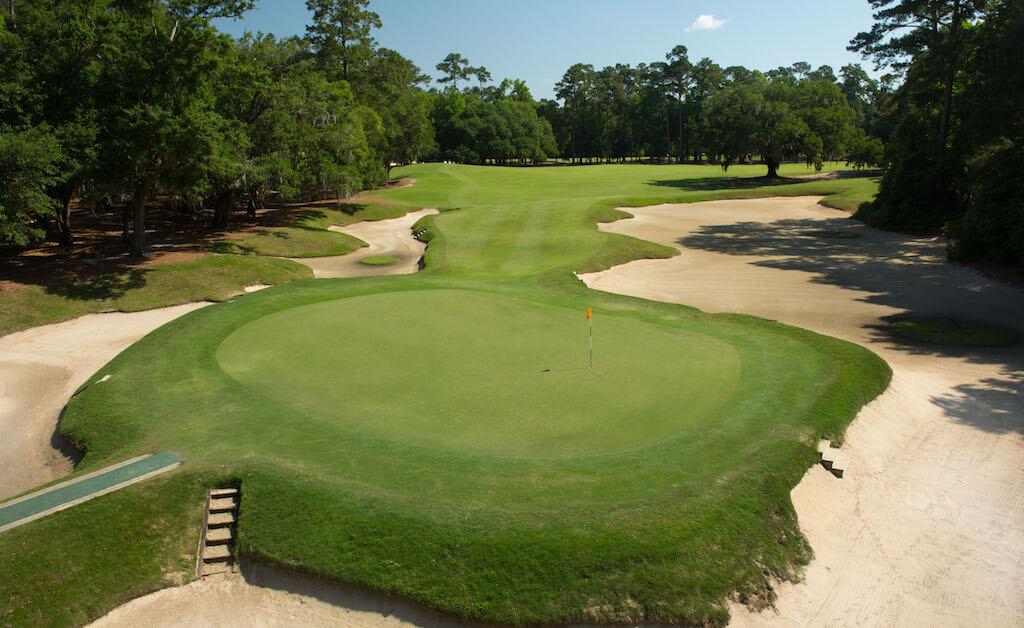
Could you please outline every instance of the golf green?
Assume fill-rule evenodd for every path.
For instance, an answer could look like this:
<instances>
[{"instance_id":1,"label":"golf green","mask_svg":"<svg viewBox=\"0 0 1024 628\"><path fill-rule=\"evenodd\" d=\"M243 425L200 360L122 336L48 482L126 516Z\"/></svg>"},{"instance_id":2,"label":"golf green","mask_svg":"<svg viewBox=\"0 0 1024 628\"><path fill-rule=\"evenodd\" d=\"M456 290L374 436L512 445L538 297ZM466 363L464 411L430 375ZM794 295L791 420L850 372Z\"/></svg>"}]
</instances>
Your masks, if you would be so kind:
<instances>
[{"instance_id":1,"label":"golf green","mask_svg":"<svg viewBox=\"0 0 1024 628\"><path fill-rule=\"evenodd\" d=\"M466 453L543 458L619 451L659 441L700 425L728 399L738 380L741 359L731 345L708 336L620 317L600 316L594 322L597 358L589 368L588 325L583 312L470 291L432 290L371 295L303 306L260 318L239 328L222 342L216 354L220 367L241 383L343 428L408 443Z\"/></svg>"}]
</instances>

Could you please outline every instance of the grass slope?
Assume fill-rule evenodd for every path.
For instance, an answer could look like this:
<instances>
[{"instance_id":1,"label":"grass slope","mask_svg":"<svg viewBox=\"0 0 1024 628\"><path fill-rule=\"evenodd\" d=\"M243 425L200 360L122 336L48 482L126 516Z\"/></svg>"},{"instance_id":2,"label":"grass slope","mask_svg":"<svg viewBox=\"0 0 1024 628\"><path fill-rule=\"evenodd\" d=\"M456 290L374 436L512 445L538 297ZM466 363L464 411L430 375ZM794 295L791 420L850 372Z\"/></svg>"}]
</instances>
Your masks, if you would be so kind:
<instances>
[{"instance_id":1,"label":"grass slope","mask_svg":"<svg viewBox=\"0 0 1024 628\"><path fill-rule=\"evenodd\" d=\"M891 372L878 357L857 346L750 316L704 314L693 309L588 291L569 271L604 267L636 257L674 254L648 242L596 232L594 221L615 219L619 205L785 194L857 194L862 182L842 180L763 186L731 178L746 171L690 166L511 169L423 165L402 170L419 184L378 193L386 202L446 209L415 226L429 244L426 271L415 276L295 282L191 313L146 337L95 375L112 375L102 386L86 387L70 403L61 431L87 452L77 474L143 450L172 449L186 455L188 474L172 473L166 482L188 484L190 477L240 478L243 494L239 551L266 562L403 597L461 618L517 624L580 621L724 623L728 594L755 603L770 599L769 576L791 577L811 553L797 525L788 493L814 459L818 436L837 438L862 405L885 389ZM39 545L71 523L24 525L18 542ZM585 309L594 307L595 373L583 368ZM48 581L19 589L14 612L41 607ZM93 592L92 615L123 600L116 585L101 583ZM87 521L116 520L122 501L97 498ZM0 549L25 573L32 559L0 534ZM170 543L189 534L184 523L153 529ZM67 555L97 552L100 545L75 536ZM0 597L14 599L7 578L0 580ZM68 588L83 585L68 574Z\"/></svg>"},{"instance_id":2,"label":"grass slope","mask_svg":"<svg viewBox=\"0 0 1024 628\"><path fill-rule=\"evenodd\" d=\"M31 286L1 294L0 299L3 315L0 319L0 336L29 327L58 322L86 314L109 310L138 311L204 300L222 301L239 292L243 286L258 284L271 285L312 276L310 268L288 260L208 254L198 260L108 274L72 281L57 281L44 286Z\"/></svg>"}]
</instances>

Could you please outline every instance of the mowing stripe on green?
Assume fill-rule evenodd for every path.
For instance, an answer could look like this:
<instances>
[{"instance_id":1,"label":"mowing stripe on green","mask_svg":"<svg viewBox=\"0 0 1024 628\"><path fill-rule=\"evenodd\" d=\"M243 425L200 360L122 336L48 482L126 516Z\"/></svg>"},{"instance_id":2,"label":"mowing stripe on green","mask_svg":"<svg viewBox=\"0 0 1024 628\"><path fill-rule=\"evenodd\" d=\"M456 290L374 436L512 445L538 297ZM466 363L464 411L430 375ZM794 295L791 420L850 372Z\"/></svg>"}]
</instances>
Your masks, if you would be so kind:
<instances>
[{"instance_id":1,"label":"mowing stripe on green","mask_svg":"<svg viewBox=\"0 0 1024 628\"><path fill-rule=\"evenodd\" d=\"M184 460L181 456L172 452L163 452L158 454L137 457L87 475L47 488L0 505L0 532L19 526L52 513L72 506L174 468Z\"/></svg>"}]
</instances>

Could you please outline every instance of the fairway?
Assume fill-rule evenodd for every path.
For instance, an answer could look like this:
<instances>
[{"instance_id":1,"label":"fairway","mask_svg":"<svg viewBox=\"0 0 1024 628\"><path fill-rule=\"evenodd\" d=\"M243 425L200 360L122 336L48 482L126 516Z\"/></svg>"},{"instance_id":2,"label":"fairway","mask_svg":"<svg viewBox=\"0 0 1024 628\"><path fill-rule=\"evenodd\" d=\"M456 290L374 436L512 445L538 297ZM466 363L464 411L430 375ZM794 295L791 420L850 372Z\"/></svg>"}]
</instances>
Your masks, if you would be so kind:
<instances>
[{"instance_id":1,"label":"fairway","mask_svg":"<svg viewBox=\"0 0 1024 628\"><path fill-rule=\"evenodd\" d=\"M539 305L478 292L438 290L364 296L291 309L250 322L227 337L217 350L218 363L227 373L253 390L301 409L334 429L361 432L406 443L464 453L545 458L619 451L657 442L701 426L730 397L740 374L739 355L729 344L704 335L618 317L598 317L598 353L595 368L588 368L587 329L581 311Z\"/></svg>"}]
</instances>

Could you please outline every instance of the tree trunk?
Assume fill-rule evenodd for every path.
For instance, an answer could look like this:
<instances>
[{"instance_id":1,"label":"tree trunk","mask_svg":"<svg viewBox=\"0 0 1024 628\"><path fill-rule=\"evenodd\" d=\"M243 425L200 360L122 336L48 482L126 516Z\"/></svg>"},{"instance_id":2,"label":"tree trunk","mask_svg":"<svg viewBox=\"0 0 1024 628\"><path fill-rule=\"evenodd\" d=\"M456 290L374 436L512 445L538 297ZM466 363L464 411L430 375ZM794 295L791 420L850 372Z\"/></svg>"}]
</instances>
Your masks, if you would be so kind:
<instances>
[{"instance_id":1,"label":"tree trunk","mask_svg":"<svg viewBox=\"0 0 1024 628\"><path fill-rule=\"evenodd\" d=\"M70 251L72 244L72 234L70 216L71 194L66 193L61 196L57 216L57 224L59 239L59 243L65 250Z\"/></svg>"},{"instance_id":2,"label":"tree trunk","mask_svg":"<svg viewBox=\"0 0 1024 628\"><path fill-rule=\"evenodd\" d=\"M664 157L671 158L670 126L670 112L667 103L667 98L664 102L665 124L665 138L666 144L662 153ZM660 158L658 163L661 163Z\"/></svg>"},{"instance_id":3,"label":"tree trunk","mask_svg":"<svg viewBox=\"0 0 1024 628\"><path fill-rule=\"evenodd\" d=\"M683 97L680 91L678 101L678 120L680 148L679 153L679 163L683 163L685 160L685 154L686 148L683 139L683 118L682 101Z\"/></svg>"},{"instance_id":4,"label":"tree trunk","mask_svg":"<svg viewBox=\"0 0 1024 628\"><path fill-rule=\"evenodd\" d=\"M770 157L765 157L765 162L768 168L767 178L780 178L778 174L778 169L780 165L780 161L776 158Z\"/></svg>"},{"instance_id":5,"label":"tree trunk","mask_svg":"<svg viewBox=\"0 0 1024 628\"><path fill-rule=\"evenodd\" d=\"M944 90L943 112L940 127L940 155L945 152L951 115L951 98L958 55L958 36L960 17L960 0L955 0L954 5L951 28L952 29L949 57L947 63Z\"/></svg>"},{"instance_id":6,"label":"tree trunk","mask_svg":"<svg viewBox=\"0 0 1024 628\"><path fill-rule=\"evenodd\" d=\"M216 200L214 210L214 226L219 229L227 227L231 210L234 204L235 188L229 188L219 194Z\"/></svg>"},{"instance_id":7,"label":"tree trunk","mask_svg":"<svg viewBox=\"0 0 1024 628\"><path fill-rule=\"evenodd\" d=\"M133 232L130 241L130 253L131 257L140 258L145 258L145 205L147 194L145 189L135 191L132 200L132 212Z\"/></svg>"},{"instance_id":8,"label":"tree trunk","mask_svg":"<svg viewBox=\"0 0 1024 628\"><path fill-rule=\"evenodd\" d=\"M128 246L130 242L131 212L131 204L126 203L121 206L121 214L122 230L121 241L123 245Z\"/></svg>"}]
</instances>

